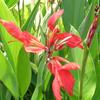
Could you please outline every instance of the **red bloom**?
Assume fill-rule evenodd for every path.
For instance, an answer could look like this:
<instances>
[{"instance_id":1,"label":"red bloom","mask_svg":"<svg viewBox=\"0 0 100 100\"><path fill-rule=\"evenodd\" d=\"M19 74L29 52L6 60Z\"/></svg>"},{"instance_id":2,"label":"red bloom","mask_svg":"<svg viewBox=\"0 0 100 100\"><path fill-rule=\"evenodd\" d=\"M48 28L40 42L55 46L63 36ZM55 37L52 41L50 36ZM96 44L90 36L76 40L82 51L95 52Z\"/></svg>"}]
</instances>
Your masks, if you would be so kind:
<instances>
[{"instance_id":1,"label":"red bloom","mask_svg":"<svg viewBox=\"0 0 100 100\"><path fill-rule=\"evenodd\" d=\"M81 44L82 41L81 38L71 33L65 33L67 32L61 33L60 34L60 30L55 27L55 24L58 18L63 14L64 10L60 10L56 12L49 18L48 22L48 26L49 28L52 32L51 38L50 36L49 39L49 43L51 47L56 42L57 45L59 46L57 47L58 50L60 46L61 48L64 44L68 44L66 45L72 48L77 47L83 48L83 46ZM59 44L59 45L57 43L59 41L64 41L60 43Z\"/></svg>"},{"instance_id":2,"label":"red bloom","mask_svg":"<svg viewBox=\"0 0 100 100\"><path fill-rule=\"evenodd\" d=\"M64 61L64 59L60 57L61 58L58 57L57 56L55 60L55 56L51 61L48 62L48 67L52 74L54 75L54 79L52 85L53 92L56 98L56 100L61 100L60 89L61 88L62 88L66 91L67 91L69 95L73 95L73 89L75 82L74 78L70 72L70 70L75 70L79 69L79 65L75 63L69 63L63 66L60 64L59 60L62 61L60 60ZM58 58L58 60L56 59Z\"/></svg>"},{"instance_id":3,"label":"red bloom","mask_svg":"<svg viewBox=\"0 0 100 100\"><path fill-rule=\"evenodd\" d=\"M27 52L30 52L37 53L47 49L44 45L37 40L37 38L36 38L32 35L27 32L23 32L12 22L10 22L0 19L0 23L5 27L8 32L9 33L14 37L24 44L24 47Z\"/></svg>"},{"instance_id":4,"label":"red bloom","mask_svg":"<svg viewBox=\"0 0 100 100\"><path fill-rule=\"evenodd\" d=\"M27 32L22 32L14 23L2 20L1 18L0 21L0 22L6 29L10 34L21 42L23 43L24 47L27 52L38 53L42 51L46 51L48 55L47 57L49 57L46 59L50 59L47 64L50 71L54 76L54 80L52 86L53 92L56 98L56 100L61 100L60 89L61 88L62 88L66 91L67 91L69 95L72 95L73 93L73 89L75 82L74 78L70 72L70 70L75 70L79 69L79 65L74 63L71 63L65 59L60 57L52 57L52 55L54 51L62 49L64 46L64 44L68 44L66 45L72 48L77 47L83 48L83 46L81 44L82 41L81 38L71 33L65 33L67 32L61 33L59 29L55 27L55 24L58 18L63 14L64 10L60 10L56 12L49 18L48 22L48 26L50 30L49 33L48 31L47 38L47 45L45 46L36 38L34 36ZM63 66L62 66L60 62L66 62L69 63ZM51 30L52 34L50 34L50 32Z\"/></svg>"}]
</instances>

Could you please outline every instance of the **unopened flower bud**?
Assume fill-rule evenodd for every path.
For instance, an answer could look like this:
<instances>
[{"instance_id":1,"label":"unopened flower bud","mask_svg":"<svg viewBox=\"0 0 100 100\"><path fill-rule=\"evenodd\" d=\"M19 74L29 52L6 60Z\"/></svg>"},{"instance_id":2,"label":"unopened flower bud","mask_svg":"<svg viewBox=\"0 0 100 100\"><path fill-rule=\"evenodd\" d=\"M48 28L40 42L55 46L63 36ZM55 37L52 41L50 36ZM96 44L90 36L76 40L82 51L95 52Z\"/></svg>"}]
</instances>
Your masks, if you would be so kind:
<instances>
[{"instance_id":1,"label":"unopened flower bud","mask_svg":"<svg viewBox=\"0 0 100 100\"><path fill-rule=\"evenodd\" d=\"M95 12L96 12L94 18L94 19L91 25L87 35L86 42L88 47L90 47L92 40L98 25L99 15L100 10L99 7L96 7Z\"/></svg>"}]
</instances>

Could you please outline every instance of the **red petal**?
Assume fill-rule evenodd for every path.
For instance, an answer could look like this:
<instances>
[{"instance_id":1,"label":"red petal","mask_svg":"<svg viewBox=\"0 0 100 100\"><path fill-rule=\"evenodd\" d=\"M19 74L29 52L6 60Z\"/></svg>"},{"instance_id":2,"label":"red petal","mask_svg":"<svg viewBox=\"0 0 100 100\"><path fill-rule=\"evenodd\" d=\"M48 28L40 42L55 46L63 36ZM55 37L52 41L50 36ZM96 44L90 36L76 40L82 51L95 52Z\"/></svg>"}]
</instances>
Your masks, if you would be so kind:
<instances>
[{"instance_id":1,"label":"red petal","mask_svg":"<svg viewBox=\"0 0 100 100\"><path fill-rule=\"evenodd\" d=\"M56 56L52 58L55 59L59 61L60 62L65 62L69 63L69 61L59 56Z\"/></svg>"},{"instance_id":2,"label":"red petal","mask_svg":"<svg viewBox=\"0 0 100 100\"><path fill-rule=\"evenodd\" d=\"M81 67L77 64L75 63L69 63L63 66L64 71L65 70L77 70Z\"/></svg>"},{"instance_id":3,"label":"red petal","mask_svg":"<svg viewBox=\"0 0 100 100\"><path fill-rule=\"evenodd\" d=\"M5 27L8 32L9 33L16 38L19 38L20 33L21 35L21 30L12 22L10 22L0 19L0 23Z\"/></svg>"},{"instance_id":4,"label":"red petal","mask_svg":"<svg viewBox=\"0 0 100 100\"><path fill-rule=\"evenodd\" d=\"M79 44L78 47L82 49L84 48L83 45L84 44Z\"/></svg>"},{"instance_id":5,"label":"red petal","mask_svg":"<svg viewBox=\"0 0 100 100\"><path fill-rule=\"evenodd\" d=\"M50 30L54 31L53 30L55 26L55 24L57 20L64 12L64 10L60 10L56 12L49 18L48 22L48 26L50 29Z\"/></svg>"},{"instance_id":6,"label":"red petal","mask_svg":"<svg viewBox=\"0 0 100 100\"><path fill-rule=\"evenodd\" d=\"M43 44L39 42L36 38L29 33L27 32L22 32L19 27L18 27L12 22L10 22L0 19L0 23L5 27L8 32L9 33L14 37L23 43L25 44L23 45L32 46L33 45L34 47L34 45L41 48L46 49L47 49Z\"/></svg>"},{"instance_id":7,"label":"red petal","mask_svg":"<svg viewBox=\"0 0 100 100\"><path fill-rule=\"evenodd\" d=\"M55 50L61 50L65 48L65 46L63 45L59 45L61 46L55 46Z\"/></svg>"},{"instance_id":8,"label":"red petal","mask_svg":"<svg viewBox=\"0 0 100 100\"><path fill-rule=\"evenodd\" d=\"M54 66L53 67L53 62L51 61L49 61L48 64L47 64L49 69L52 74L54 74L53 68Z\"/></svg>"},{"instance_id":9,"label":"red petal","mask_svg":"<svg viewBox=\"0 0 100 100\"><path fill-rule=\"evenodd\" d=\"M49 38L50 47L56 43L54 42L58 42L55 40L57 40L56 36L58 31L60 31L58 29L54 28L52 34L50 38L49 36L50 40Z\"/></svg>"},{"instance_id":10,"label":"red petal","mask_svg":"<svg viewBox=\"0 0 100 100\"><path fill-rule=\"evenodd\" d=\"M46 48L45 47L41 42L40 44L39 40L29 33L27 32L22 32L22 38L21 38L23 42L25 42L26 45L35 45L42 48Z\"/></svg>"},{"instance_id":11,"label":"red petal","mask_svg":"<svg viewBox=\"0 0 100 100\"><path fill-rule=\"evenodd\" d=\"M52 89L55 97L56 99L57 100L61 100L60 90L60 86L58 81L57 76L56 76L53 81L52 85Z\"/></svg>"},{"instance_id":12,"label":"red petal","mask_svg":"<svg viewBox=\"0 0 100 100\"><path fill-rule=\"evenodd\" d=\"M56 38L57 32L55 28L54 31L52 33L51 37L49 37L49 42L50 48L53 44L54 45L55 40L56 42Z\"/></svg>"},{"instance_id":13,"label":"red petal","mask_svg":"<svg viewBox=\"0 0 100 100\"><path fill-rule=\"evenodd\" d=\"M64 45L66 43L68 46L72 48L77 47L83 48L83 46L81 44L82 41L81 38L76 35L75 35L71 33L63 33L61 34L57 34L57 38L62 41L61 42L61 43L58 44L58 46ZM64 44L63 43L64 41Z\"/></svg>"},{"instance_id":14,"label":"red petal","mask_svg":"<svg viewBox=\"0 0 100 100\"><path fill-rule=\"evenodd\" d=\"M44 50L44 49L37 47L28 46L24 46L24 47L26 51L26 52L39 53L43 52Z\"/></svg>"},{"instance_id":15,"label":"red petal","mask_svg":"<svg viewBox=\"0 0 100 100\"><path fill-rule=\"evenodd\" d=\"M62 66L59 61L58 61L55 59L52 60L48 62L48 67L52 74L55 75L57 70L61 68L62 68Z\"/></svg>"},{"instance_id":16,"label":"red petal","mask_svg":"<svg viewBox=\"0 0 100 100\"><path fill-rule=\"evenodd\" d=\"M70 33L65 33L67 32L63 33L57 34L57 38L60 40L61 40L67 37L72 36Z\"/></svg>"},{"instance_id":17,"label":"red petal","mask_svg":"<svg viewBox=\"0 0 100 100\"><path fill-rule=\"evenodd\" d=\"M77 47L81 47L79 46L82 41L81 38L73 34L72 33L72 37L67 41L66 42L67 45L72 48Z\"/></svg>"},{"instance_id":18,"label":"red petal","mask_svg":"<svg viewBox=\"0 0 100 100\"><path fill-rule=\"evenodd\" d=\"M59 70L58 69L59 79L60 85L61 85L63 89L65 89L68 93L69 95L73 95L73 90L75 82L74 78L70 72L63 69Z\"/></svg>"}]
</instances>

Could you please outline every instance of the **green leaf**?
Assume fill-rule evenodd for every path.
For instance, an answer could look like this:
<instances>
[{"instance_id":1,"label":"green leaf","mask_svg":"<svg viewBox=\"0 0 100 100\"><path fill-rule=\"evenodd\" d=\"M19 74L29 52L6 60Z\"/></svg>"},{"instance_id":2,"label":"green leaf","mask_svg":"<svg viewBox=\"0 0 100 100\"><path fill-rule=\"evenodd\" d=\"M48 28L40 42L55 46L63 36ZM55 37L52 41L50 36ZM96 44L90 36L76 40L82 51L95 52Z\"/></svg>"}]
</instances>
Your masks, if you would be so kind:
<instances>
[{"instance_id":1,"label":"green leaf","mask_svg":"<svg viewBox=\"0 0 100 100\"><path fill-rule=\"evenodd\" d=\"M25 30L30 31L30 30L34 24L34 20L38 11L39 3L40 5L40 0L38 0L37 3L36 3L34 8L33 9L33 10L31 14L22 28L22 30Z\"/></svg>"},{"instance_id":2,"label":"green leaf","mask_svg":"<svg viewBox=\"0 0 100 100\"><path fill-rule=\"evenodd\" d=\"M92 4L88 7L88 11L86 16L80 25L78 31L79 31L82 38L84 39L86 36L88 32L90 26L93 19L94 12L93 14L94 10L94 5Z\"/></svg>"},{"instance_id":3,"label":"green leaf","mask_svg":"<svg viewBox=\"0 0 100 100\"><path fill-rule=\"evenodd\" d=\"M32 96L31 100L43 100L43 98L42 89L37 86L36 86L35 90Z\"/></svg>"},{"instance_id":4,"label":"green leaf","mask_svg":"<svg viewBox=\"0 0 100 100\"><path fill-rule=\"evenodd\" d=\"M23 97L27 90L30 84L31 78L31 67L28 54L27 54L23 48L21 48L21 49L18 56L17 70L17 76L19 87L20 98L21 97Z\"/></svg>"},{"instance_id":5,"label":"green leaf","mask_svg":"<svg viewBox=\"0 0 100 100\"><path fill-rule=\"evenodd\" d=\"M12 67L9 62L1 51L0 52L0 79L3 83L5 85L15 98L18 98L19 97L18 86L16 75L13 69L12 68Z\"/></svg>"},{"instance_id":6,"label":"green leaf","mask_svg":"<svg viewBox=\"0 0 100 100\"><path fill-rule=\"evenodd\" d=\"M32 68L35 73L37 73L38 72L37 65L31 62L32 63L30 63Z\"/></svg>"},{"instance_id":7,"label":"green leaf","mask_svg":"<svg viewBox=\"0 0 100 100\"><path fill-rule=\"evenodd\" d=\"M51 84L49 83L51 76L51 74L47 67L46 65L46 67L43 73L44 73L44 77L43 75L44 79L43 78L44 83L44 91L46 91L48 84Z\"/></svg>"},{"instance_id":8,"label":"green leaf","mask_svg":"<svg viewBox=\"0 0 100 100\"><path fill-rule=\"evenodd\" d=\"M4 85L4 83L3 85L0 81L0 100L11 100L11 96L13 96L11 94Z\"/></svg>"},{"instance_id":9,"label":"green leaf","mask_svg":"<svg viewBox=\"0 0 100 100\"><path fill-rule=\"evenodd\" d=\"M99 52L98 48L98 44L99 46L98 41L98 34L100 33L95 33L95 34L92 41L90 49L91 54L94 60L96 60L94 59L98 56L96 55L100 55L99 54L98 50Z\"/></svg>"},{"instance_id":10,"label":"green leaf","mask_svg":"<svg viewBox=\"0 0 100 100\"><path fill-rule=\"evenodd\" d=\"M41 86L43 83L43 72L45 68L46 64L46 56L44 55L43 54L40 60L40 64L39 62L38 70L37 81L37 86Z\"/></svg>"},{"instance_id":11,"label":"green leaf","mask_svg":"<svg viewBox=\"0 0 100 100\"><path fill-rule=\"evenodd\" d=\"M91 100L94 94L96 86L96 77L95 66L93 60L93 58L92 58L90 53L89 53L86 65L85 75L84 75L83 90L83 99L81 100ZM81 67L83 56L83 50L80 49L80 48L76 48L71 50L72 51L72 55L75 62L77 62ZM77 99L75 99L76 100L78 99L79 95L79 89L80 77L79 79L80 75L78 72L75 77L76 77L77 81L75 82L77 83L74 88L74 92ZM76 28L72 27L71 30L71 32L73 32L77 34L79 33L74 29ZM74 97L70 97L72 98ZM74 99L71 99L73 100L74 100Z\"/></svg>"},{"instance_id":12,"label":"green leaf","mask_svg":"<svg viewBox=\"0 0 100 100\"><path fill-rule=\"evenodd\" d=\"M4 0L8 7L10 8L16 5L16 3L20 0Z\"/></svg>"},{"instance_id":13,"label":"green leaf","mask_svg":"<svg viewBox=\"0 0 100 100\"><path fill-rule=\"evenodd\" d=\"M93 100L99 100L100 98L100 94L99 96L100 90L100 78L99 80L100 74L100 42L99 44L100 38L100 33L99 35L100 31L100 23L98 29L98 30L96 34L95 35L96 38L94 40L92 44L97 46L96 50L95 48L94 51L95 49L94 54L98 54L96 55L95 56L95 60L94 58L96 72L96 78L97 80L96 85L96 89L95 93L93 97ZM92 45L91 48L93 48ZM92 51L93 53L93 50Z\"/></svg>"},{"instance_id":14,"label":"green leaf","mask_svg":"<svg viewBox=\"0 0 100 100\"><path fill-rule=\"evenodd\" d=\"M100 62L99 55L98 55L95 60L95 64L96 68L95 66L96 72L96 80L97 78L96 86L96 90L92 100L99 100L100 98L100 94L99 96L100 90L100 78L99 80L100 76Z\"/></svg>"},{"instance_id":15,"label":"green leaf","mask_svg":"<svg viewBox=\"0 0 100 100\"><path fill-rule=\"evenodd\" d=\"M42 95L42 90L44 87L43 76L44 72L43 74L45 68L46 62L46 56L43 54L40 60L40 62L38 68L37 81L36 87L34 92L32 96L32 100L42 100L43 94Z\"/></svg>"},{"instance_id":16,"label":"green leaf","mask_svg":"<svg viewBox=\"0 0 100 100\"><path fill-rule=\"evenodd\" d=\"M86 16L80 25L78 29L78 30L80 33L82 38L84 39L86 36L88 32L90 26L93 20L95 12L95 8L97 4L96 3L97 0L93 0L90 4L85 11L86 12Z\"/></svg>"},{"instance_id":17,"label":"green leaf","mask_svg":"<svg viewBox=\"0 0 100 100\"><path fill-rule=\"evenodd\" d=\"M73 25L77 30L82 21L84 17L84 4L85 6L84 0L63 0L61 6L62 9L64 9L64 13L62 19L63 17L63 21L65 28L65 29L69 31L70 29L70 25Z\"/></svg>"}]
</instances>

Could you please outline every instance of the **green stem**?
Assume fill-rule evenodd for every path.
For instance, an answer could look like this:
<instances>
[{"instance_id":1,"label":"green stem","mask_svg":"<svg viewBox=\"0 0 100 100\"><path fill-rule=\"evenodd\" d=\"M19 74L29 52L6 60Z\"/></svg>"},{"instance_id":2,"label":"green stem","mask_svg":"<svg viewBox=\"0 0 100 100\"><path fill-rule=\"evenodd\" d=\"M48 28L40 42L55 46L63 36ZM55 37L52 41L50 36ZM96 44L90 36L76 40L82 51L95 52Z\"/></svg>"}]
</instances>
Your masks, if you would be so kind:
<instances>
[{"instance_id":1,"label":"green stem","mask_svg":"<svg viewBox=\"0 0 100 100\"><path fill-rule=\"evenodd\" d=\"M22 19L24 22L24 0L22 2Z\"/></svg>"},{"instance_id":2,"label":"green stem","mask_svg":"<svg viewBox=\"0 0 100 100\"><path fill-rule=\"evenodd\" d=\"M21 98L18 100L24 100L23 97L19 97Z\"/></svg>"},{"instance_id":3,"label":"green stem","mask_svg":"<svg viewBox=\"0 0 100 100\"><path fill-rule=\"evenodd\" d=\"M79 100L83 100L83 87L84 77L86 66L88 56L89 52L88 47L87 48L86 44L85 42L84 51L82 64L82 68L80 74L80 93Z\"/></svg>"},{"instance_id":4,"label":"green stem","mask_svg":"<svg viewBox=\"0 0 100 100\"><path fill-rule=\"evenodd\" d=\"M18 12L19 18L20 28L21 26L21 17L20 6L20 0L18 3Z\"/></svg>"}]
</instances>

